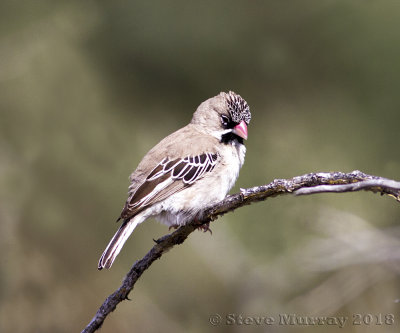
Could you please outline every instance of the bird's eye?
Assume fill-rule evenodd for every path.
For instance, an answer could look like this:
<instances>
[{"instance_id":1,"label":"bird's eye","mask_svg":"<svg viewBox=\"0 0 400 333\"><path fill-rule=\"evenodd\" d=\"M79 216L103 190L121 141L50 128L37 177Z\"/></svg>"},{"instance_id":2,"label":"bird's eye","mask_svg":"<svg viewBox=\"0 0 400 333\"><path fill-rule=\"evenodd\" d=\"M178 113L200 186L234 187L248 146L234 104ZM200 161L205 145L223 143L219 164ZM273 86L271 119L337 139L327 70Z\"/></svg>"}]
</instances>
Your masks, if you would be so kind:
<instances>
[{"instance_id":1,"label":"bird's eye","mask_svg":"<svg viewBox=\"0 0 400 333\"><path fill-rule=\"evenodd\" d=\"M223 115L221 115L221 122L224 127L227 127L229 123L229 118L227 116Z\"/></svg>"}]
</instances>

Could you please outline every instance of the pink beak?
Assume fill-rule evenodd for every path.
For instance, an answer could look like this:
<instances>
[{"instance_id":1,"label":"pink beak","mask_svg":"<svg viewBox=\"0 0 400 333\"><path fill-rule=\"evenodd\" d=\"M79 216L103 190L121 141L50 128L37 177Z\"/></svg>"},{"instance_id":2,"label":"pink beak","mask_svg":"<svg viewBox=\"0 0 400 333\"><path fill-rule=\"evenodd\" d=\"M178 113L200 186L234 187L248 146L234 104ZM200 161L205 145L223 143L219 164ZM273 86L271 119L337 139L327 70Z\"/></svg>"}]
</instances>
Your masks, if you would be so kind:
<instances>
[{"instance_id":1,"label":"pink beak","mask_svg":"<svg viewBox=\"0 0 400 333\"><path fill-rule=\"evenodd\" d=\"M232 132L233 133L246 140L248 137L248 132L246 122L242 120L239 124L235 126Z\"/></svg>"}]
</instances>

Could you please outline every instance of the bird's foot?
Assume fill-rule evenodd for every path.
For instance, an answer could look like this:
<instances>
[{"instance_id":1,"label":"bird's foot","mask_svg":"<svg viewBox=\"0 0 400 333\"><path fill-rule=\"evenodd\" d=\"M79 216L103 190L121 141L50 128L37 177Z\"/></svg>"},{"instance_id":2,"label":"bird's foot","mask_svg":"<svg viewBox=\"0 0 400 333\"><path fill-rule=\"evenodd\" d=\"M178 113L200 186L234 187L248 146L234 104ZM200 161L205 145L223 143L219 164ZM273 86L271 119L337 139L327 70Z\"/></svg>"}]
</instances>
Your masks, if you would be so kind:
<instances>
[{"instance_id":1,"label":"bird's foot","mask_svg":"<svg viewBox=\"0 0 400 333\"><path fill-rule=\"evenodd\" d=\"M179 228L181 226L177 224L175 225L173 225L169 226L168 230L170 231L172 227L173 228L175 229L175 230Z\"/></svg>"},{"instance_id":2,"label":"bird's foot","mask_svg":"<svg viewBox=\"0 0 400 333\"><path fill-rule=\"evenodd\" d=\"M203 224L197 227L197 229L201 230L201 231L205 232L209 231L212 236L212 231L209 226L209 222L204 224Z\"/></svg>"}]
</instances>

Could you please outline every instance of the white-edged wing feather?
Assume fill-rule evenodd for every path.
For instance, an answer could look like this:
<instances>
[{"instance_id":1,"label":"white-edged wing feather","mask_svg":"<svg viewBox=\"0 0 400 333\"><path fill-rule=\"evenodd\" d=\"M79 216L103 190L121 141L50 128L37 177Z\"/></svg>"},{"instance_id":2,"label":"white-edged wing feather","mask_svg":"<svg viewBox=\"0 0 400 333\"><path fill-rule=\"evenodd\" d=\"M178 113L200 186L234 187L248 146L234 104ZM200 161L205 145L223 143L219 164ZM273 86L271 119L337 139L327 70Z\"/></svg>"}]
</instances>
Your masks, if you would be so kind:
<instances>
[{"instance_id":1,"label":"white-edged wing feather","mask_svg":"<svg viewBox=\"0 0 400 333\"><path fill-rule=\"evenodd\" d=\"M129 197L121 214L121 218L126 219L130 218L148 206L160 201L177 192L191 185L203 177L208 172L212 172L218 161L218 153L205 153L195 156L189 156L172 160L166 157L151 171L142 184L133 191L129 193Z\"/></svg>"}]
</instances>

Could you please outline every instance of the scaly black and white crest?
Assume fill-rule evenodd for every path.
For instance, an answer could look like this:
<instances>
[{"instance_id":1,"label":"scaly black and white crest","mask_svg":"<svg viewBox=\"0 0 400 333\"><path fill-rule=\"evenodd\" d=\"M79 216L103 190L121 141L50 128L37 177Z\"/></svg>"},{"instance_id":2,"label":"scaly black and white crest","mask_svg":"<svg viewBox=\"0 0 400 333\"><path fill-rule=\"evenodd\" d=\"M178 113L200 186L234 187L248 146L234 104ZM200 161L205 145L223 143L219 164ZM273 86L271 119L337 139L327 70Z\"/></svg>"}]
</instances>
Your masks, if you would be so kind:
<instances>
[{"instance_id":1,"label":"scaly black and white crest","mask_svg":"<svg viewBox=\"0 0 400 333\"><path fill-rule=\"evenodd\" d=\"M237 94L232 91L229 91L229 93L225 93L225 97L227 102L228 108L228 110L230 114L232 119L235 123L240 123L243 119L248 125L251 119L251 115L248 104L247 103L241 96Z\"/></svg>"}]
</instances>

